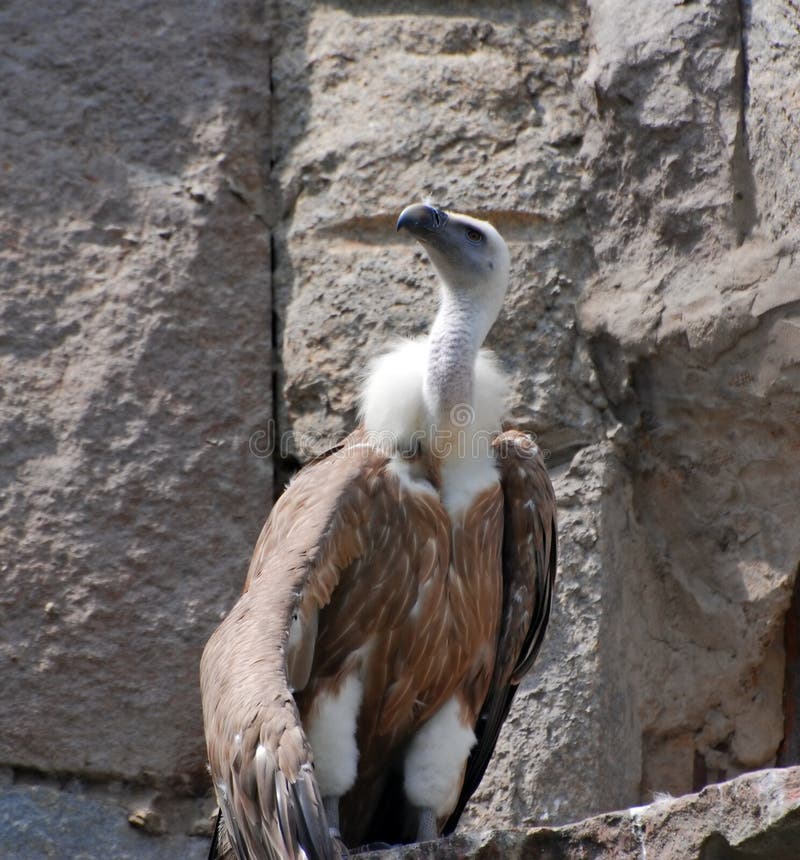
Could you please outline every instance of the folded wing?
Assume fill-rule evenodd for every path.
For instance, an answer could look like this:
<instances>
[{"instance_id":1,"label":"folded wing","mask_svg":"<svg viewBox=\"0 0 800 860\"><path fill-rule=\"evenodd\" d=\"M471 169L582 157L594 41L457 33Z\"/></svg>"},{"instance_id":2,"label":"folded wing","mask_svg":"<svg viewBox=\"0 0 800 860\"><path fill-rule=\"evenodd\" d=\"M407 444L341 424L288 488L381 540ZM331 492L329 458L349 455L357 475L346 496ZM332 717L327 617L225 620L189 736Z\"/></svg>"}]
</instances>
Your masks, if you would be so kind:
<instances>
[{"instance_id":1,"label":"folded wing","mask_svg":"<svg viewBox=\"0 0 800 860\"><path fill-rule=\"evenodd\" d=\"M501 729L521 680L533 665L542 643L550 615L557 564L557 510L554 492L540 450L526 434L512 430L500 434L493 444L500 468L504 502L503 567L503 612L493 679L475 729L477 742L470 755L459 800L445 827L445 834L453 832L468 801L480 783L493 753Z\"/></svg>"}]
</instances>

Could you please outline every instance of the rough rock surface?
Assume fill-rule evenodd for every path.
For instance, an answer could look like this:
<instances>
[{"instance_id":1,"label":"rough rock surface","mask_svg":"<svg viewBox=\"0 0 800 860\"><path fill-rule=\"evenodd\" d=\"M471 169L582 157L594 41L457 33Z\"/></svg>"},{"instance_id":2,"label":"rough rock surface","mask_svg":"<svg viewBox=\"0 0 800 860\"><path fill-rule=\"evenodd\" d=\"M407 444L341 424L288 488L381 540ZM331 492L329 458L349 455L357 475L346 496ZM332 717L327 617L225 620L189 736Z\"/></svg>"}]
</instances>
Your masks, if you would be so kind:
<instances>
[{"instance_id":1,"label":"rough rock surface","mask_svg":"<svg viewBox=\"0 0 800 860\"><path fill-rule=\"evenodd\" d=\"M518 697L485 783L464 818L464 829L552 825L645 802L658 790L679 794L773 763L784 733L784 625L800 556L800 20L796 0L473 2L338 0L332 3L110 3L61 9L11 1L0 10L3 121L0 125L0 626L0 763L24 774L0 791L18 792L34 770L91 779L132 779L168 794L205 784L196 669L202 644L238 589L277 475L352 426L359 377L389 337L424 333L435 306L435 283L418 249L393 233L400 207L423 196L491 218L508 239L515 263L507 306L490 339L515 383L510 417L548 448L561 506L562 558L556 610L540 661ZM714 842L702 860L748 856ZM170 832L192 829L177 811L164 815Z\"/></svg>"},{"instance_id":2,"label":"rough rock surface","mask_svg":"<svg viewBox=\"0 0 800 860\"><path fill-rule=\"evenodd\" d=\"M489 216L509 238L515 262L510 295L490 341L514 377L513 419L537 435L555 468L579 454L557 481L564 535L557 610L542 656L514 709L488 778L464 820L464 827L560 821L646 800L655 791L683 792L773 762L783 734L783 627L800 552L795 516L800 458L798 347L798 183L783 180L796 172L800 128L793 107L799 81L800 34L794 5L711 1L657 7L646 0L585 3L440 6L349 4L293 8L284 24L296 36L276 52L273 70L276 124L288 132L275 156L285 213L276 228L278 254L275 285L282 350L280 427L294 432L299 453L319 450L353 423L358 375L390 335L422 333L434 310L435 287L419 251L392 235L393 216L407 200L424 195Z\"/></svg>"},{"instance_id":3,"label":"rough rock surface","mask_svg":"<svg viewBox=\"0 0 800 860\"><path fill-rule=\"evenodd\" d=\"M165 832L169 827L180 832L183 820L190 820L197 803L169 804L171 815L164 817L150 811L150 829L132 827L129 823L129 805L134 798L118 786L108 785L91 789L76 782L63 785L22 782L6 785L0 793L0 838L4 860L49 860L53 858L69 858L75 860L205 860L208 853L208 838Z\"/></svg>"},{"instance_id":4,"label":"rough rock surface","mask_svg":"<svg viewBox=\"0 0 800 860\"><path fill-rule=\"evenodd\" d=\"M0 134L0 466L3 485L0 497L0 665L0 765L102 777L204 780L197 665L203 642L237 591L270 494L271 465L249 453L248 436L271 415L269 240L257 212L265 181L261 153L268 130L268 54L259 4L238 3L235 10L209 3L201 15L195 2L81 5L11 2L0 9L3 77Z\"/></svg>"},{"instance_id":5,"label":"rough rock surface","mask_svg":"<svg viewBox=\"0 0 800 860\"><path fill-rule=\"evenodd\" d=\"M795 860L800 854L800 767L763 771L707 787L699 793L677 798L664 797L649 805L592 817L575 824L554 828L536 828L526 831L487 831L483 833L458 835L447 840L385 851L358 854L359 860L543 860L585 860L589 858L624 860L746 860L751 857L766 860Z\"/></svg>"}]
</instances>

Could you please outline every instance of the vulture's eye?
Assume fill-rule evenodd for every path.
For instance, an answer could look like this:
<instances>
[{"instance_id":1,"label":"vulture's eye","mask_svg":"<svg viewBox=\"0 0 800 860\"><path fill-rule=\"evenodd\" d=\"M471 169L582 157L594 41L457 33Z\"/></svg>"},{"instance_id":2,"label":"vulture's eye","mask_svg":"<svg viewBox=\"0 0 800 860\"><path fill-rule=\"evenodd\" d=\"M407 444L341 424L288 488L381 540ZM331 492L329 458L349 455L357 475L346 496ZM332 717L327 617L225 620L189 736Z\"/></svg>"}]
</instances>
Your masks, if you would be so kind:
<instances>
[{"instance_id":1,"label":"vulture's eye","mask_svg":"<svg viewBox=\"0 0 800 860\"><path fill-rule=\"evenodd\" d=\"M469 241L474 243L478 243L484 240L483 234L479 231L473 228L467 228L466 232L466 236Z\"/></svg>"}]
</instances>

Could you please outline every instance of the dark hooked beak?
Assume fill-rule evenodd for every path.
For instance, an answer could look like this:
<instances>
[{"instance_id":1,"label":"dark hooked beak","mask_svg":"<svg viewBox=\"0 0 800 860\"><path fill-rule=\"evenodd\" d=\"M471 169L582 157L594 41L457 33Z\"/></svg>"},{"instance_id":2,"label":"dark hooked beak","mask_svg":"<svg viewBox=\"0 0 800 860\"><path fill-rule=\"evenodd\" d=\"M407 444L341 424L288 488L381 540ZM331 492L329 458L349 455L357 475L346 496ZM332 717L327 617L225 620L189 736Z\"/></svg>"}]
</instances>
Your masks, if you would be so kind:
<instances>
[{"instance_id":1,"label":"dark hooked beak","mask_svg":"<svg viewBox=\"0 0 800 860\"><path fill-rule=\"evenodd\" d=\"M399 216L396 226L397 231L404 228L417 238L421 238L440 229L447 223L448 217L446 212L431 205L425 204L412 204L404 209Z\"/></svg>"}]
</instances>

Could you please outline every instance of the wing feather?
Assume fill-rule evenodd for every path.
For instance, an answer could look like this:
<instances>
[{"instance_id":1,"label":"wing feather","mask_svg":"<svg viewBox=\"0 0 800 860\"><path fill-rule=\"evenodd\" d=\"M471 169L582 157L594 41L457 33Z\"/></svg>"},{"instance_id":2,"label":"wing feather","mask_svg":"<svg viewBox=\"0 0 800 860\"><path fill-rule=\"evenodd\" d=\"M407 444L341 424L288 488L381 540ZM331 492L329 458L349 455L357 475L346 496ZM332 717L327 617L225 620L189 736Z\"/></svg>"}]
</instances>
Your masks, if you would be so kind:
<instances>
[{"instance_id":1,"label":"wing feather","mask_svg":"<svg viewBox=\"0 0 800 860\"><path fill-rule=\"evenodd\" d=\"M317 611L328 603L340 575L364 550L363 526L369 516L368 483L373 473L383 467L385 457L367 446L344 447L301 471L275 506L256 545L242 596L209 640L201 662L201 687L209 760L223 820L232 849L239 860L335 860L340 854L331 838L312 768L312 756L289 685L287 663L300 665L292 680L306 680L314 646L308 635L299 635L300 655L287 661L293 617L315 620Z\"/></svg>"},{"instance_id":2,"label":"wing feather","mask_svg":"<svg viewBox=\"0 0 800 860\"><path fill-rule=\"evenodd\" d=\"M504 502L503 567L503 611L496 660L489 691L475 726L477 742L470 755L459 800L444 829L445 834L452 833L469 799L477 788L487 767L519 683L532 666L540 649L550 615L557 564L557 510L555 496L540 450L528 436L518 431L505 431L495 440L494 445L500 468Z\"/></svg>"}]
</instances>

